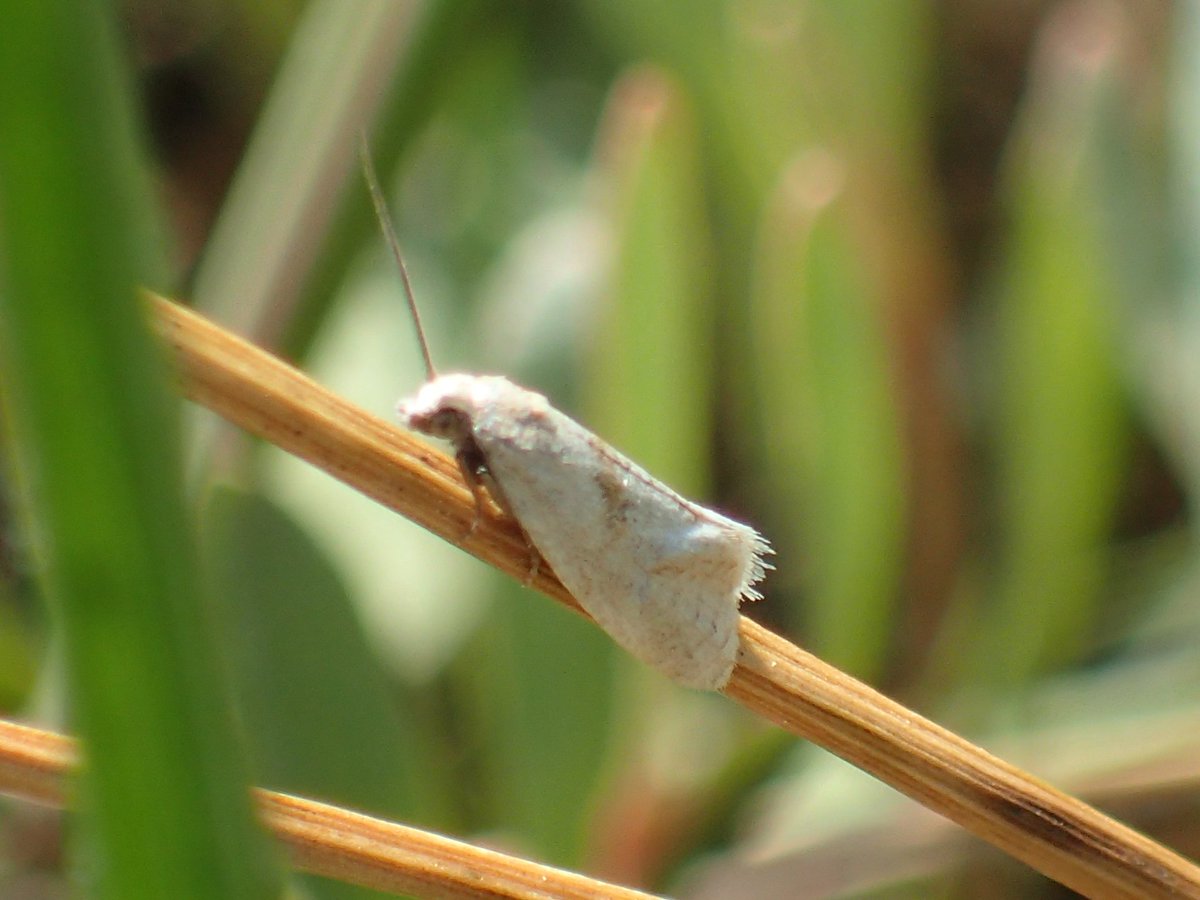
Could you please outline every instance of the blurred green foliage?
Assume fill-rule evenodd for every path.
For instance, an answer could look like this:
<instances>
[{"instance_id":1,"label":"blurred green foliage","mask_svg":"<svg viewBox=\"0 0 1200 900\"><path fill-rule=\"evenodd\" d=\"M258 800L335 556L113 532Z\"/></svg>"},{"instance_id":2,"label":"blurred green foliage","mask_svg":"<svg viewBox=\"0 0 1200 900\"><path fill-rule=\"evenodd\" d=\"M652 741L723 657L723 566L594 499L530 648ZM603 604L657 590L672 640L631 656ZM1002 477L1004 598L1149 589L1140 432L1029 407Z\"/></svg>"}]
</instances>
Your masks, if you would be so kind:
<instances>
[{"instance_id":1,"label":"blurred green foliage","mask_svg":"<svg viewBox=\"0 0 1200 900\"><path fill-rule=\"evenodd\" d=\"M1125 815L1194 854L1200 845L1193 774L1168 821L1153 818L1157 767L1194 758L1200 632L1189 502L1200 487L1200 320L1195 299L1200 19L1192 8L1084 1L1024 5L763 0L313 2L125 4L127 59L136 61L177 254L178 294L382 416L422 378L397 285L353 163L357 127L368 123L440 367L500 371L541 391L680 490L761 526L779 551L764 599L747 613L950 725L992 742L1066 788L1118 792L1122 773L1144 773ZM594 628L440 545L318 473L197 416L189 433L196 514L242 729L258 780L664 891L737 883L747 896L780 896L865 836L908 835L921 815L720 699L680 692L625 658ZM0 605L0 703L14 713L32 704L54 630L31 598L29 536L9 520ZM957 846L920 871L880 864L870 885L884 896L939 885L969 896L977 860ZM27 129L30 155L82 139ZM784 863L749 865L738 854L766 847ZM314 896L360 893L314 879ZM1008 893L1037 889L1014 868Z\"/></svg>"}]
</instances>

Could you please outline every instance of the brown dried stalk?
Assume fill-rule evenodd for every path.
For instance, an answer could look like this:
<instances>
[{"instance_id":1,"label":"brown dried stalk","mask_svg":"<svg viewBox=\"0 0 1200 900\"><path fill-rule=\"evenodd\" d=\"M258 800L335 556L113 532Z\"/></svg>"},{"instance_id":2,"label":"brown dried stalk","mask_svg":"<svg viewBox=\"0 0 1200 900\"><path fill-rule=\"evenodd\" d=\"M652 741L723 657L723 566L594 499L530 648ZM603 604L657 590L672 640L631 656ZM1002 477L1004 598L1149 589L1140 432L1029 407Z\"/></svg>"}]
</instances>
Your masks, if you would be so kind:
<instances>
[{"instance_id":1,"label":"brown dried stalk","mask_svg":"<svg viewBox=\"0 0 1200 900\"><path fill-rule=\"evenodd\" d=\"M769 720L820 745L1050 877L1086 895L1109 897L1200 897L1200 868L1177 854L927 720L743 617L738 665L724 694ZM324 389L295 369L200 317L159 297L152 300L159 330L176 352L185 394L238 425L303 458L492 565L522 580L531 571L524 541L512 523L489 517L468 537L474 507L451 458ZM544 565L531 586L578 611L578 606Z\"/></svg>"},{"instance_id":2,"label":"brown dried stalk","mask_svg":"<svg viewBox=\"0 0 1200 900\"><path fill-rule=\"evenodd\" d=\"M294 866L309 872L383 891L441 898L525 898L531 900L559 897L581 900L651 900L649 895L430 833L290 795L260 789L255 792L260 815L277 838L288 848ZM67 737L0 719L0 793L55 807L67 802L67 781L79 757L75 742Z\"/></svg>"}]
</instances>

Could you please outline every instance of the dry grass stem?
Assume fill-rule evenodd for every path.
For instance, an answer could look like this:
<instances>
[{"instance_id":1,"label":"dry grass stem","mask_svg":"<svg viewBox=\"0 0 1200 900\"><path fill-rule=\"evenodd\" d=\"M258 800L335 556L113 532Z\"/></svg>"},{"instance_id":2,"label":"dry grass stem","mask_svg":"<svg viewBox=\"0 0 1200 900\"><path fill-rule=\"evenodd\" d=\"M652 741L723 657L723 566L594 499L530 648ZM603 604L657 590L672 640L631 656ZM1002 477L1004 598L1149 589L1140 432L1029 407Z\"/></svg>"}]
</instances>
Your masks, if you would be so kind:
<instances>
[{"instance_id":1,"label":"dry grass stem","mask_svg":"<svg viewBox=\"0 0 1200 900\"><path fill-rule=\"evenodd\" d=\"M1200 870L1194 864L1074 798L1052 788L898 704L743 617L739 661L725 695L782 727L822 746L1052 878L1084 894L1107 897L1200 897ZM152 300L159 330L176 352L185 394L249 431L310 462L503 571L523 580L530 570L525 545L515 526L489 517L470 538L466 536L474 507L450 457L327 391L301 373L206 320L164 299ZM533 587L578 610L577 605L543 565Z\"/></svg>"},{"instance_id":2,"label":"dry grass stem","mask_svg":"<svg viewBox=\"0 0 1200 900\"><path fill-rule=\"evenodd\" d=\"M399 825L302 798L260 789L255 792L260 814L277 839L287 847L294 865L305 871L378 890L440 898L566 898L618 900L648 900L649 895L409 827ZM68 781L78 759L77 745L70 738L0 719L0 793L59 808L67 801Z\"/></svg>"}]
</instances>

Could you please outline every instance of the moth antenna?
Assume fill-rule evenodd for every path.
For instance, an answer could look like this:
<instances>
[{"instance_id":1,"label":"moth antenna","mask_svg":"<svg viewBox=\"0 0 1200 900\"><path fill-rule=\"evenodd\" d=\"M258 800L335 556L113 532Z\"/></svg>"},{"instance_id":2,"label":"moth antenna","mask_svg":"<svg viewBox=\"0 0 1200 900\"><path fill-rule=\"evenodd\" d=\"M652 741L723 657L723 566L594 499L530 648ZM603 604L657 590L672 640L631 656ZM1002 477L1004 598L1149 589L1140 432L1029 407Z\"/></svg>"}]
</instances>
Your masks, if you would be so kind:
<instances>
[{"instance_id":1,"label":"moth antenna","mask_svg":"<svg viewBox=\"0 0 1200 900\"><path fill-rule=\"evenodd\" d=\"M406 299L415 328L420 348L426 368L427 379L431 381L437 377L406 265L403 258L396 233L376 171L371 154L365 130L359 132L359 149L364 176L370 193L378 220L399 270Z\"/></svg>"}]
</instances>

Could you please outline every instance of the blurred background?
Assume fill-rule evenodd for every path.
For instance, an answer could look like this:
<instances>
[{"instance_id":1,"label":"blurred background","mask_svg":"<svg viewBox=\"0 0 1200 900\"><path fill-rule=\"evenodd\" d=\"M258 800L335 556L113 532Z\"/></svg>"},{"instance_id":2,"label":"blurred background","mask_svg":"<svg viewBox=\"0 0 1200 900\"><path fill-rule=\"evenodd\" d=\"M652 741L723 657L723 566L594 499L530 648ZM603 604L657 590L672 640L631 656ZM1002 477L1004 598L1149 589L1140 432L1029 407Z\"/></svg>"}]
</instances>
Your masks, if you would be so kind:
<instances>
[{"instance_id":1,"label":"blurred background","mask_svg":"<svg viewBox=\"0 0 1200 900\"><path fill-rule=\"evenodd\" d=\"M279 353L380 417L424 379L395 271L373 219L354 153L358 128L368 127L439 368L502 373L541 392L680 491L759 527L778 551L762 600L743 612L932 718L1189 855L1200 853L1200 560L1189 514L1200 489L1200 6L1146 0L994 3L807 0L526 0L194 1L167 5L127 0L120 22L166 249L158 289ZM824 752L780 732L723 698L682 691L623 655L598 630L304 464L188 409L187 470L221 649L257 781L620 881L686 897L1059 896L1066 893ZM32 579L28 536L6 515L0 619L0 713L62 726L53 629ZM59 817L6 801L0 808L0 894L58 897L68 868ZM297 887L311 897L364 896L345 885L305 878Z\"/></svg>"}]
</instances>

